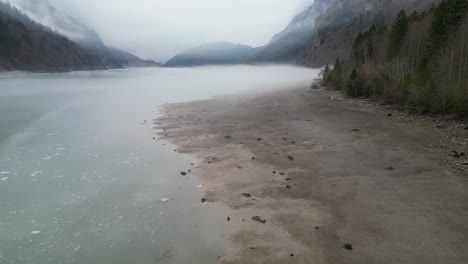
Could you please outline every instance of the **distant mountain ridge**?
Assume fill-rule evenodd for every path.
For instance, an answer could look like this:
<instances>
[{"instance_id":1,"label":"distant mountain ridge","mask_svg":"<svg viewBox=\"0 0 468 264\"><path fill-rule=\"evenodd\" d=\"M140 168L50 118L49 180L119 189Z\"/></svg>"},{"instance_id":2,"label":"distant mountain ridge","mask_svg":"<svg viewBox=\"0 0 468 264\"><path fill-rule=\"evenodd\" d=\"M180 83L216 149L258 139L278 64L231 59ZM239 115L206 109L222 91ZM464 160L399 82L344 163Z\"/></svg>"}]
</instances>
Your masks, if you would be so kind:
<instances>
[{"instance_id":1,"label":"distant mountain ridge","mask_svg":"<svg viewBox=\"0 0 468 264\"><path fill-rule=\"evenodd\" d=\"M264 46L254 48L249 46L237 44L222 42L203 44L197 47L182 52L176 55L167 62L165 66L194 66L210 64L225 64L246 63L293 62L295 59L294 55L306 46L307 42L310 38L309 33L314 30L316 17L326 10L330 5L330 1L326 0L315 0L313 4L309 6L293 18L286 28L272 37L269 43Z\"/></svg>"},{"instance_id":2,"label":"distant mountain ridge","mask_svg":"<svg viewBox=\"0 0 468 264\"><path fill-rule=\"evenodd\" d=\"M205 43L180 53L169 60L165 65L166 67L189 66L195 66L217 64L234 64L247 62L253 59L257 50L249 46L239 44L235 44L227 42L215 42L213 43Z\"/></svg>"}]
</instances>

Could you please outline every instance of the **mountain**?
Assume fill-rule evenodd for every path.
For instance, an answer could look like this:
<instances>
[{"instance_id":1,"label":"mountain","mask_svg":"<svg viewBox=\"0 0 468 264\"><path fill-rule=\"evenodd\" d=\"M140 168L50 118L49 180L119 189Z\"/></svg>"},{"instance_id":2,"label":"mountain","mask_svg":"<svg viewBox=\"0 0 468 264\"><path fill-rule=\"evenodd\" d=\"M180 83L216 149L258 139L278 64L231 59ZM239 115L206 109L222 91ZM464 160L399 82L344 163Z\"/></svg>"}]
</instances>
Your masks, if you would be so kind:
<instances>
[{"instance_id":1,"label":"mountain","mask_svg":"<svg viewBox=\"0 0 468 264\"><path fill-rule=\"evenodd\" d=\"M14 0L15 6L33 20L50 28L65 36L85 49L90 53L101 58L108 64L113 65L116 67L124 67L138 64L143 65L151 65L150 61L144 61L135 55L128 52L105 45L98 33L95 30L91 29L72 16L56 8L47 0ZM157 64L152 64L152 66L157 66Z\"/></svg>"},{"instance_id":2,"label":"mountain","mask_svg":"<svg viewBox=\"0 0 468 264\"><path fill-rule=\"evenodd\" d=\"M194 48L181 52L169 60L165 65L166 67L189 66L194 66L218 64L232 64L245 63L253 59L256 54L257 49L245 45L229 43L230 42L216 42L214 43L210 43L202 44Z\"/></svg>"},{"instance_id":3,"label":"mountain","mask_svg":"<svg viewBox=\"0 0 468 264\"><path fill-rule=\"evenodd\" d=\"M55 30L56 31L62 34L71 40L85 47L90 47L103 46L104 44L98 33L84 25L77 19L57 9L46 0L14 0L14 5L29 17L35 21Z\"/></svg>"},{"instance_id":4,"label":"mountain","mask_svg":"<svg viewBox=\"0 0 468 264\"><path fill-rule=\"evenodd\" d=\"M325 12L332 2L328 0L315 0L313 4L294 17L285 29L273 36L268 44L261 47L253 48L248 46L223 42L204 44L178 54L167 62L166 66L195 66L209 64L226 64L245 63L284 62L296 62L296 56L301 50L305 48L315 28L316 17Z\"/></svg>"},{"instance_id":5,"label":"mountain","mask_svg":"<svg viewBox=\"0 0 468 264\"><path fill-rule=\"evenodd\" d=\"M61 71L72 70L95 69L103 69L115 66L109 64L102 59L91 54L85 49L61 35L42 25L32 20L15 8L0 1L0 70L17 70L40 71Z\"/></svg>"},{"instance_id":6,"label":"mountain","mask_svg":"<svg viewBox=\"0 0 468 264\"><path fill-rule=\"evenodd\" d=\"M333 1L327 0L315 0L313 4L297 15L296 15L284 30L273 36L269 43L262 48L257 55L255 60L259 62L263 61L282 62L294 62L296 58L296 54L302 49L304 49L311 37L316 27L316 21L317 17L324 13L331 5Z\"/></svg>"}]
</instances>

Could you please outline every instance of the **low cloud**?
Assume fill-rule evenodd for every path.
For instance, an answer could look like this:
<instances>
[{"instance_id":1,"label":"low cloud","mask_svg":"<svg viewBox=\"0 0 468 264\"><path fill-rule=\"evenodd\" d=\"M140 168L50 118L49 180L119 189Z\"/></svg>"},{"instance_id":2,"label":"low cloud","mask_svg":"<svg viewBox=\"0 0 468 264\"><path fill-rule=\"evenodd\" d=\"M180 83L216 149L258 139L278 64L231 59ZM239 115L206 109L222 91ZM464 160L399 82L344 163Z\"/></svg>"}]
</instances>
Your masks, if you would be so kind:
<instances>
[{"instance_id":1,"label":"low cloud","mask_svg":"<svg viewBox=\"0 0 468 264\"><path fill-rule=\"evenodd\" d=\"M108 45L128 50L146 58L153 58L159 60L165 60L179 51L201 43L222 40L256 46L265 44L276 33L285 27L294 15L314 0L152 0L35 0L39 1L48 1L55 6L76 17L97 31Z\"/></svg>"}]
</instances>

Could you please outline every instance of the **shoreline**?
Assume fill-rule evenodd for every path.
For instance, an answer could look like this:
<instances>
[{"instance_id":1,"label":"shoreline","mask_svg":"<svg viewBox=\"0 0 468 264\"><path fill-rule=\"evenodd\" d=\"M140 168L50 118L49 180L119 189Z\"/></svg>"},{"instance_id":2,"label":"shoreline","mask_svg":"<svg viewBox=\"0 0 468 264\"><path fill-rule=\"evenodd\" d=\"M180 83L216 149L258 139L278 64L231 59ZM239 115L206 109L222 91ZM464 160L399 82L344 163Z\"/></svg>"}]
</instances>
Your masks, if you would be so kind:
<instances>
[{"instance_id":1,"label":"shoreline","mask_svg":"<svg viewBox=\"0 0 468 264\"><path fill-rule=\"evenodd\" d=\"M221 263L410 263L463 263L468 260L468 253L462 250L468 246L467 239L462 235L468 232L465 222L467 214L468 185L466 179L468 168L463 165L464 157L457 158L450 155L450 142L459 147L458 152L466 151L467 141L459 142L459 138L439 138L453 125L446 123L444 128L421 125L402 114L365 101L345 98L338 92L297 88L247 96L243 95L224 96L200 101L163 105L160 116L154 121L160 138L179 146L178 152L189 154L203 162L194 166L192 173L200 177L206 188L205 200L229 207L229 223L232 228L225 254L217 259ZM453 124L454 131L463 136L463 124ZM457 163L456 170L450 169Z\"/></svg>"}]
</instances>

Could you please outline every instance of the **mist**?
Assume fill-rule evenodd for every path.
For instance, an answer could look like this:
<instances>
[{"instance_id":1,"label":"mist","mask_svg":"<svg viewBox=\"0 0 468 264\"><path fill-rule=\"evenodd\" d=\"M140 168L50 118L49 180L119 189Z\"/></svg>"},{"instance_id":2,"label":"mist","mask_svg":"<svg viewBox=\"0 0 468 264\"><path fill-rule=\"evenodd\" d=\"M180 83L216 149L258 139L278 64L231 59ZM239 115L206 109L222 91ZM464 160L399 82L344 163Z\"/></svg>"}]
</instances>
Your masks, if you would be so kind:
<instances>
[{"instance_id":1,"label":"mist","mask_svg":"<svg viewBox=\"0 0 468 264\"><path fill-rule=\"evenodd\" d=\"M106 44L132 52L141 57L164 61L181 51L202 43L218 41L225 41L255 46L259 46L267 43L273 35L281 30L288 24L292 17L306 6L314 0L239 0L235 1L229 0L90 0L37 0L41 1L47 1L57 8L77 18L91 28L95 29L99 33ZM18 0L9 0L13 3Z\"/></svg>"}]
</instances>

